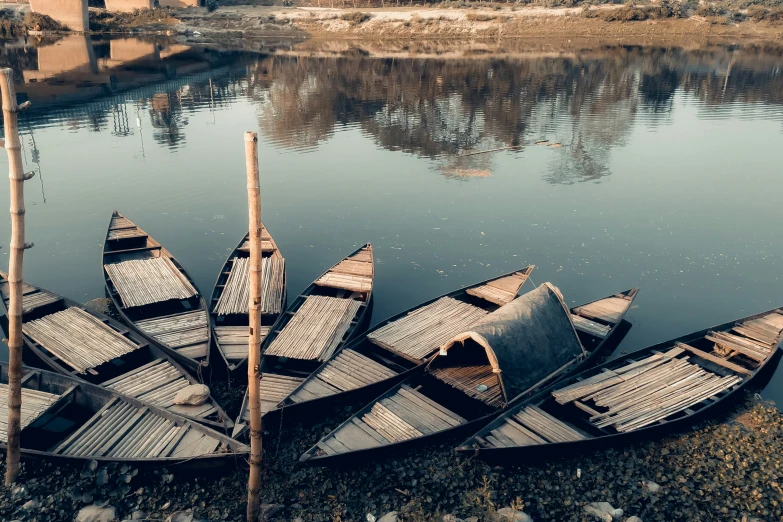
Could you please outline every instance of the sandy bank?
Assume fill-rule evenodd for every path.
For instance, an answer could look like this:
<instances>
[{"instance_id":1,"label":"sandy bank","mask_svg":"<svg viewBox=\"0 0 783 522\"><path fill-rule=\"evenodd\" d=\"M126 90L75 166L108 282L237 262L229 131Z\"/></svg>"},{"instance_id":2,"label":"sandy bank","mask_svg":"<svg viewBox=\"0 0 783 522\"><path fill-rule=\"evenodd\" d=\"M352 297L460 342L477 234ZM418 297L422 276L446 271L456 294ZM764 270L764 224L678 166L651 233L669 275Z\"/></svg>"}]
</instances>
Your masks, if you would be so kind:
<instances>
[{"instance_id":1,"label":"sandy bank","mask_svg":"<svg viewBox=\"0 0 783 522\"><path fill-rule=\"evenodd\" d=\"M174 14L191 32L196 31L205 37L240 35L245 38L288 35L293 36L306 35L323 38L385 39L456 38L501 38L556 37L561 38L582 37L621 38L634 37L665 38L681 36L751 38L773 40L783 38L783 23L747 20L740 22L730 22L724 17L666 18L628 22L606 21L598 17L586 17L582 8L545 8L537 7L486 9L426 8L349 9L303 7L299 8L278 8L255 6L224 6L211 13L199 8L180 10ZM593 12L625 8L624 6L600 6Z\"/></svg>"}]
</instances>

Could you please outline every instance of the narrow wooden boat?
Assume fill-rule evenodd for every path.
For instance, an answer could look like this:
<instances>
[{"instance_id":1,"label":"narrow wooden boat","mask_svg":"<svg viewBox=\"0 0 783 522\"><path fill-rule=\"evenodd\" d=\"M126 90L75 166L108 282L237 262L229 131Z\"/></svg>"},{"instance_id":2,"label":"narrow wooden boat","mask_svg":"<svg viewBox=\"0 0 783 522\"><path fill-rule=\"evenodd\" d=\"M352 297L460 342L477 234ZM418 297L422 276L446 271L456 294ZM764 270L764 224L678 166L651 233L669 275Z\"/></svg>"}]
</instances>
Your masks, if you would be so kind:
<instances>
[{"instance_id":1,"label":"narrow wooden boat","mask_svg":"<svg viewBox=\"0 0 783 522\"><path fill-rule=\"evenodd\" d=\"M530 266L456 290L432 299L393 316L375 326L352 341L326 361L277 406L286 410L303 409L310 411L328 402L342 401L357 395L365 395L369 399L403 379L426 362L443 343L485 316L512 301L528 279L535 266Z\"/></svg>"},{"instance_id":2,"label":"narrow wooden boat","mask_svg":"<svg viewBox=\"0 0 783 522\"><path fill-rule=\"evenodd\" d=\"M178 392L189 385L199 383L189 373L154 342L149 341L112 318L51 292L33 286L25 282L23 286L23 319L24 359L26 364L49 369L67 376L78 378L182 416L223 429L233 426L233 422L214 399L210 398L202 406L175 404L174 399ZM0 270L0 293L5 306L0 309L2 325L7 328L8 320L5 312L9 297L7 274Z\"/></svg>"},{"instance_id":3,"label":"narrow wooden boat","mask_svg":"<svg viewBox=\"0 0 783 522\"><path fill-rule=\"evenodd\" d=\"M322 439L299 459L303 462L320 463L328 459L339 460L364 456L369 452L397 450L464 431L485 422L511 404L573 371L597 353L605 340L595 342L592 352L587 352L580 341L571 310L566 307L558 290L548 282L486 316L466 330L450 338L430 360L420 374L411 376L386 392ZM620 313L611 315L610 332L620 323L637 292L629 291L621 298L609 296L612 311L616 299L622 299ZM594 317L590 330L596 333L603 319ZM599 310L593 305L605 299L575 309Z\"/></svg>"},{"instance_id":4,"label":"narrow wooden boat","mask_svg":"<svg viewBox=\"0 0 783 522\"><path fill-rule=\"evenodd\" d=\"M143 230L115 210L108 228L103 251L103 274L107 292L123 320L147 339L158 343L169 354L190 370L197 371L209 365L210 329L205 300L186 271L169 252Z\"/></svg>"},{"instance_id":5,"label":"narrow wooden boat","mask_svg":"<svg viewBox=\"0 0 783 522\"><path fill-rule=\"evenodd\" d=\"M308 376L356 335L369 317L367 312L371 302L374 279L374 260L372 246L368 243L357 250L329 269L302 292L274 324L262 344L261 379L261 409L262 415L272 410ZM250 418L247 391L232 435L237 437L243 434Z\"/></svg>"},{"instance_id":6,"label":"narrow wooden boat","mask_svg":"<svg viewBox=\"0 0 783 522\"><path fill-rule=\"evenodd\" d=\"M230 373L238 373L247 361L249 336L248 330L249 320L248 298L249 268L249 236L247 233L229 256L222 268L212 293L210 304L210 320L215 345ZM285 308L286 300L286 279L284 259L271 235L262 223L262 261L263 265L262 326L269 327L275 322Z\"/></svg>"},{"instance_id":7,"label":"narrow wooden boat","mask_svg":"<svg viewBox=\"0 0 783 522\"><path fill-rule=\"evenodd\" d=\"M780 344L783 337L783 309L772 310L696 332L646 348L563 380L516 405L459 446L458 451L474 453L493 461L520 462L620 445L691 426L698 419L716 411L728 399L750 384L780 352Z\"/></svg>"},{"instance_id":8,"label":"narrow wooden boat","mask_svg":"<svg viewBox=\"0 0 783 522\"><path fill-rule=\"evenodd\" d=\"M232 463L237 456L245 456L249 451L248 447L214 430L170 412L71 377L46 371L26 368L22 383L22 417L21 452L24 457L44 457L48 459L124 462L134 465L181 465L193 468L203 467L212 470L216 465ZM8 391L8 363L0 363L0 407L7 409ZM5 448L7 440L7 420L4 414L0 419L0 446Z\"/></svg>"}]
</instances>

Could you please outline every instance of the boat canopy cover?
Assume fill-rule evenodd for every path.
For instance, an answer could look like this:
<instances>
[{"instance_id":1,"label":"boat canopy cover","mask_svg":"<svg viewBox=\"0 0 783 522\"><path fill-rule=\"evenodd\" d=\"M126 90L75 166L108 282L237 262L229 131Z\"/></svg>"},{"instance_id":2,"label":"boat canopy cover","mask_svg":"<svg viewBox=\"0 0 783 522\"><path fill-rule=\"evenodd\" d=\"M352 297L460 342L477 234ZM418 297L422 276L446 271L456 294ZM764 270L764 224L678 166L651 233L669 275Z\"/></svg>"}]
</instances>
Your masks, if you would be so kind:
<instances>
[{"instance_id":1,"label":"boat canopy cover","mask_svg":"<svg viewBox=\"0 0 783 522\"><path fill-rule=\"evenodd\" d=\"M471 340L484 349L494 372L499 375L507 402L583 355L584 351L570 318L570 312L563 300L559 290L548 282L517 298L510 303L489 314L474 324L469 330L455 336L441 347L439 355L434 357L430 364L441 367L449 365L447 354L451 347L469 345Z\"/></svg>"}]
</instances>

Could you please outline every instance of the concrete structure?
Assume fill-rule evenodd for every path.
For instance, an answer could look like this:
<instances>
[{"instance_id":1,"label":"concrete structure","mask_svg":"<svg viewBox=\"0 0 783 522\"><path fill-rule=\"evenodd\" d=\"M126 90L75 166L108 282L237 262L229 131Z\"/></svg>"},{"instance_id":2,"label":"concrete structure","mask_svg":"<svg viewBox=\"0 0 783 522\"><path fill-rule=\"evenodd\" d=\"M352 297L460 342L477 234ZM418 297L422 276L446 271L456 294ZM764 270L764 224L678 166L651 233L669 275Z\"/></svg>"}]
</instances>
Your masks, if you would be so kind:
<instances>
[{"instance_id":1,"label":"concrete structure","mask_svg":"<svg viewBox=\"0 0 783 522\"><path fill-rule=\"evenodd\" d=\"M108 11L119 12L131 12L137 9L151 9L154 5L154 0L105 0L106 8ZM84 0L86 5L87 0Z\"/></svg>"},{"instance_id":2,"label":"concrete structure","mask_svg":"<svg viewBox=\"0 0 783 522\"><path fill-rule=\"evenodd\" d=\"M44 14L69 27L72 31L81 32L89 31L88 4L87 0L30 0L30 7L33 12Z\"/></svg>"}]
</instances>

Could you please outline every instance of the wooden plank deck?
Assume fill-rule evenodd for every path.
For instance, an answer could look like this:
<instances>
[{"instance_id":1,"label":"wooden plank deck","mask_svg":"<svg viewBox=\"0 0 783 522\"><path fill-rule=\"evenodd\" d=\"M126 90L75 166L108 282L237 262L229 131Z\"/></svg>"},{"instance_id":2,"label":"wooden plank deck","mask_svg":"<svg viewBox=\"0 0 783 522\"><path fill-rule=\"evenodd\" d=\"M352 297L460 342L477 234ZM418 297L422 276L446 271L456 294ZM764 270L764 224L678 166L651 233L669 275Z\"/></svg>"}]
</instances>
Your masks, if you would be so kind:
<instances>
[{"instance_id":1,"label":"wooden plank deck","mask_svg":"<svg viewBox=\"0 0 783 522\"><path fill-rule=\"evenodd\" d=\"M211 400L199 406L174 404L174 399L178 391L184 388L190 384L186 377L166 359L158 359L150 363L102 384L102 386L122 394L163 409L167 409L173 413L187 415L194 418L205 418L215 413L217 409Z\"/></svg>"},{"instance_id":2,"label":"wooden plank deck","mask_svg":"<svg viewBox=\"0 0 783 522\"><path fill-rule=\"evenodd\" d=\"M197 310L180 314L137 321L134 324L145 333L187 357L196 358L206 357L209 346L209 331L206 310Z\"/></svg>"},{"instance_id":3,"label":"wooden plank deck","mask_svg":"<svg viewBox=\"0 0 783 522\"><path fill-rule=\"evenodd\" d=\"M597 319L608 323L615 324L621 320L631 303L631 300L619 297L610 297L582 306L575 308L574 313L588 319Z\"/></svg>"},{"instance_id":4,"label":"wooden plank deck","mask_svg":"<svg viewBox=\"0 0 783 522\"><path fill-rule=\"evenodd\" d=\"M260 403L262 415L274 409L295 389L304 381L304 379L295 377L267 373L263 373L261 378L260 387ZM241 419L248 422L250 418L249 404L245 401L244 409L241 413Z\"/></svg>"},{"instance_id":5,"label":"wooden plank deck","mask_svg":"<svg viewBox=\"0 0 783 522\"><path fill-rule=\"evenodd\" d=\"M431 375L445 383L461 391L470 397L477 399L493 407L502 408L504 399L500 383L499 374L494 373L490 365L476 366L435 367L430 370Z\"/></svg>"},{"instance_id":6,"label":"wooden plank deck","mask_svg":"<svg viewBox=\"0 0 783 522\"><path fill-rule=\"evenodd\" d=\"M341 342L361 307L361 302L353 299L345 299L323 296L313 295L308 297L299 309L265 351L265 355L284 357L301 360L315 360L324 361L330 358Z\"/></svg>"},{"instance_id":7,"label":"wooden plank deck","mask_svg":"<svg viewBox=\"0 0 783 522\"><path fill-rule=\"evenodd\" d=\"M293 401L300 402L358 388L386 379L394 377L397 373L377 362L353 350L344 350L320 370L297 391L290 396Z\"/></svg>"},{"instance_id":8,"label":"wooden plank deck","mask_svg":"<svg viewBox=\"0 0 783 522\"><path fill-rule=\"evenodd\" d=\"M380 328L368 335L369 340L381 347L414 360L423 360L455 335L464 331L488 313L486 310L449 297L444 297L432 303L412 311L407 315Z\"/></svg>"},{"instance_id":9,"label":"wooden plank deck","mask_svg":"<svg viewBox=\"0 0 783 522\"><path fill-rule=\"evenodd\" d=\"M137 345L104 323L80 308L73 307L23 324L23 333L40 345L44 349L78 372L82 373L138 349Z\"/></svg>"},{"instance_id":10,"label":"wooden plank deck","mask_svg":"<svg viewBox=\"0 0 783 522\"><path fill-rule=\"evenodd\" d=\"M317 445L326 454L334 454L380 446L412 439L442 431L466 423L465 419L454 413L415 390L403 384L395 394L374 403L370 411L364 414L359 418L355 417L331 435L321 440Z\"/></svg>"},{"instance_id":11,"label":"wooden plank deck","mask_svg":"<svg viewBox=\"0 0 783 522\"><path fill-rule=\"evenodd\" d=\"M107 273L119 295L124 307L128 308L146 305L169 300L187 299L197 295L197 291L167 256L154 258L124 261L104 265Z\"/></svg>"},{"instance_id":12,"label":"wooden plank deck","mask_svg":"<svg viewBox=\"0 0 783 522\"><path fill-rule=\"evenodd\" d=\"M235 258L232 265L228 278L219 299L215 306L214 311L217 315L242 314L249 314L249 258ZM281 305L284 288L284 259L277 257L267 257L262 259L262 294L261 298L262 306L261 314L279 314L281 310Z\"/></svg>"},{"instance_id":13,"label":"wooden plank deck","mask_svg":"<svg viewBox=\"0 0 783 522\"><path fill-rule=\"evenodd\" d=\"M571 314L571 318L575 328L580 331L584 332L604 340L611 330L611 327L588 319L579 315Z\"/></svg>"},{"instance_id":14,"label":"wooden plank deck","mask_svg":"<svg viewBox=\"0 0 783 522\"><path fill-rule=\"evenodd\" d=\"M31 424L59 399L61 395L48 393L32 389L22 388L21 421L21 430ZM0 416L0 441L7 442L8 415L4 414ZM5 384L0 384L0 404L3 409L7 411L9 387Z\"/></svg>"},{"instance_id":15,"label":"wooden plank deck","mask_svg":"<svg viewBox=\"0 0 783 522\"><path fill-rule=\"evenodd\" d=\"M527 280L530 272L517 272L511 275L503 277L490 281L483 285L467 289L466 293L486 300L499 306L510 303L516 297L518 292Z\"/></svg>"},{"instance_id":16,"label":"wooden plank deck","mask_svg":"<svg viewBox=\"0 0 783 522\"><path fill-rule=\"evenodd\" d=\"M28 284L23 282L22 289L23 294L22 299L22 313L26 314L31 312L35 309L62 300L57 296L41 290ZM8 283L4 281L0 286L0 293L7 307L10 299L10 287Z\"/></svg>"},{"instance_id":17,"label":"wooden plank deck","mask_svg":"<svg viewBox=\"0 0 783 522\"><path fill-rule=\"evenodd\" d=\"M590 437L566 423L552 416L535 406L528 406L515 414L507 417L502 425L492 430L485 440L493 447L512 447L583 440Z\"/></svg>"},{"instance_id":18,"label":"wooden plank deck","mask_svg":"<svg viewBox=\"0 0 783 522\"><path fill-rule=\"evenodd\" d=\"M249 326L216 326L214 330L222 352L228 361L245 360L248 356L249 330ZM262 326L259 331L261 342L265 339L270 330L270 326Z\"/></svg>"},{"instance_id":19,"label":"wooden plank deck","mask_svg":"<svg viewBox=\"0 0 783 522\"><path fill-rule=\"evenodd\" d=\"M187 425L176 426L174 422L154 413L147 408L139 408L115 398L54 449L54 453L70 456L94 457L101 456L115 458L141 458L190 457L212 454L219 448L220 441Z\"/></svg>"},{"instance_id":20,"label":"wooden plank deck","mask_svg":"<svg viewBox=\"0 0 783 522\"><path fill-rule=\"evenodd\" d=\"M373 283L373 274L374 268L371 253L371 248L366 247L358 253L345 259L336 265L325 274L315 281L316 285L348 290L356 292L371 292Z\"/></svg>"}]
</instances>

